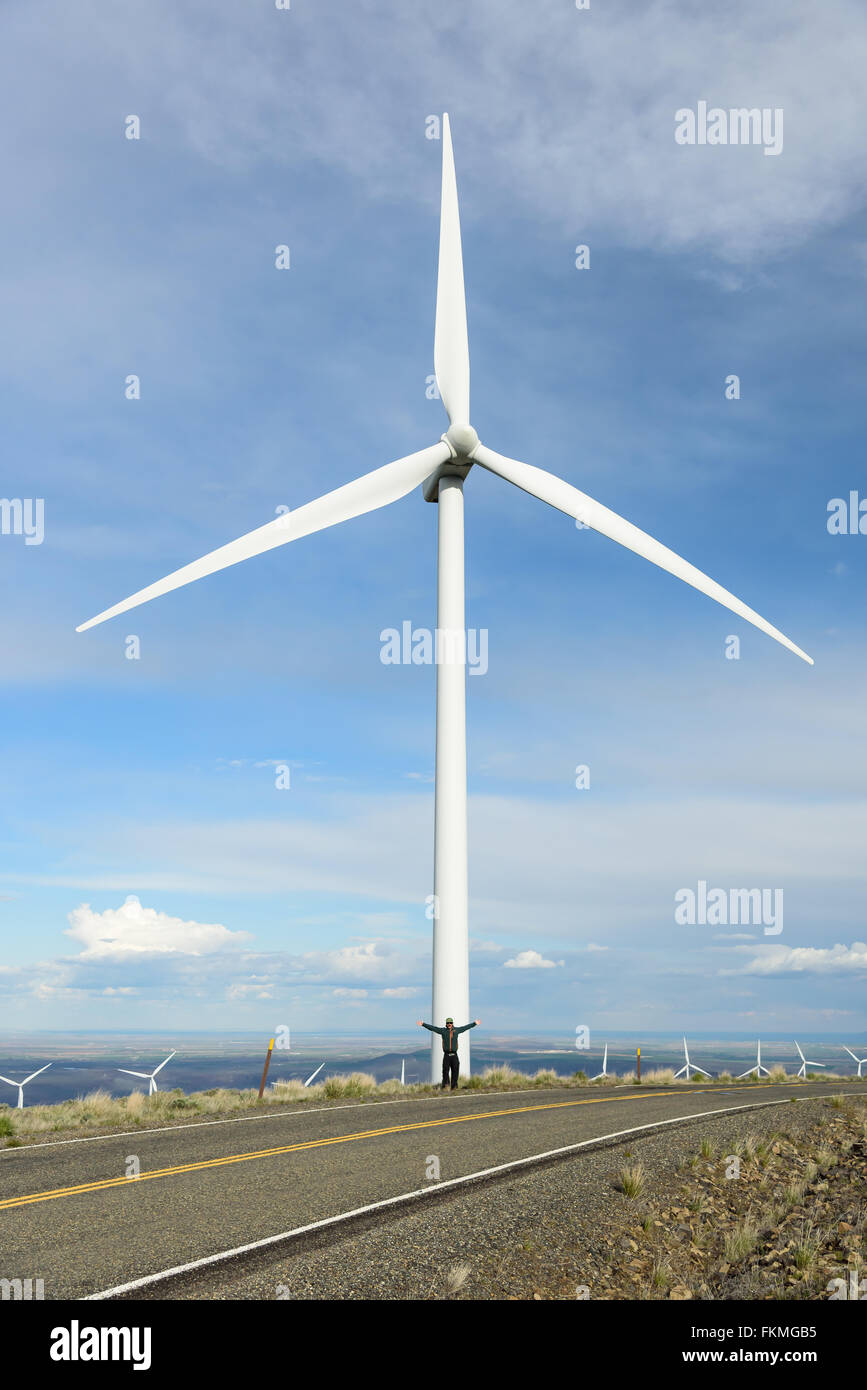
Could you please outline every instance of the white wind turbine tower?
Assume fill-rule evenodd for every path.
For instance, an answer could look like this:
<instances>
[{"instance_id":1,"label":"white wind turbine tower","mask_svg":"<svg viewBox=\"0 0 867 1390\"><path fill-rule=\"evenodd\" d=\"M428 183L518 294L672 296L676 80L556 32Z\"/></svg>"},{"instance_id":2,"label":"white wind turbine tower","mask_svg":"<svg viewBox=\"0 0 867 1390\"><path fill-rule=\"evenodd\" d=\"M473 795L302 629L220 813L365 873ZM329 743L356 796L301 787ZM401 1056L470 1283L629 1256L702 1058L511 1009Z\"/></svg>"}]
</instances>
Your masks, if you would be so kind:
<instances>
[{"instance_id":1,"label":"white wind turbine tower","mask_svg":"<svg viewBox=\"0 0 867 1390\"><path fill-rule=\"evenodd\" d=\"M18 1095L17 1104L15 1108L20 1109L24 1108L23 1090L25 1085L53 1064L49 1063L20 1082L1 1076L0 1081L6 1082L11 1085L18 1087Z\"/></svg>"},{"instance_id":2,"label":"white wind turbine tower","mask_svg":"<svg viewBox=\"0 0 867 1390\"><path fill-rule=\"evenodd\" d=\"M743 1079L754 1074L754 1073L759 1077L770 1074L768 1070L762 1066L761 1059L761 1044L759 1039L757 1045L757 1062L755 1066L750 1068L735 1079Z\"/></svg>"},{"instance_id":3,"label":"white wind turbine tower","mask_svg":"<svg viewBox=\"0 0 867 1390\"><path fill-rule=\"evenodd\" d=\"M606 1077L607 1077L607 1042L604 1048L604 1054L602 1067L602 1071L591 1079L592 1080L600 1079Z\"/></svg>"},{"instance_id":4,"label":"white wind turbine tower","mask_svg":"<svg viewBox=\"0 0 867 1390\"><path fill-rule=\"evenodd\" d=\"M858 1059L854 1053L848 1047L844 1045L844 1048L857 1064L858 1067L857 1076L860 1080L862 1076L861 1068L864 1063L867 1063L867 1056L863 1059Z\"/></svg>"},{"instance_id":5,"label":"white wind turbine tower","mask_svg":"<svg viewBox=\"0 0 867 1390\"><path fill-rule=\"evenodd\" d=\"M806 1060L796 1040L795 1045L802 1062L802 1064L797 1073L798 1077L804 1077L805 1080L807 1075L806 1068L809 1066L824 1067L828 1064L824 1064Z\"/></svg>"},{"instance_id":6,"label":"white wind turbine tower","mask_svg":"<svg viewBox=\"0 0 867 1390\"><path fill-rule=\"evenodd\" d=\"M688 1052L687 1042L684 1035L683 1041L685 1058L685 1066L675 1073L675 1080L685 1074L687 1080L690 1080L690 1071L704 1075L710 1079L710 1073L695 1064L691 1063Z\"/></svg>"},{"instance_id":7,"label":"white wind turbine tower","mask_svg":"<svg viewBox=\"0 0 867 1390\"><path fill-rule=\"evenodd\" d=\"M118 1071L149 1081L148 1094L150 1096L159 1090L155 1079L157 1075L173 1056L176 1055L176 1051L172 1051L166 1059L150 1074L143 1073L127 1069L119 1068Z\"/></svg>"},{"instance_id":8,"label":"white wind turbine tower","mask_svg":"<svg viewBox=\"0 0 867 1390\"><path fill-rule=\"evenodd\" d=\"M459 1023L470 1019L467 900L466 684L463 483L474 463L629 549L713 599L812 664L812 659L755 611L668 548L581 491L547 471L502 455L482 444L470 422L469 360L459 212L449 119L444 114L442 126L442 192L433 367L450 424L438 443L377 469L203 556L92 618L76 629L80 632L157 597L233 564L395 502L422 485L424 498L438 507L437 638L433 966L432 1022L441 1026L449 1014ZM469 1073L469 1033L458 1036L463 1074ZM432 1079L439 1071L438 1038L431 1041ZM539 451L545 448L544 420L537 430Z\"/></svg>"}]
</instances>

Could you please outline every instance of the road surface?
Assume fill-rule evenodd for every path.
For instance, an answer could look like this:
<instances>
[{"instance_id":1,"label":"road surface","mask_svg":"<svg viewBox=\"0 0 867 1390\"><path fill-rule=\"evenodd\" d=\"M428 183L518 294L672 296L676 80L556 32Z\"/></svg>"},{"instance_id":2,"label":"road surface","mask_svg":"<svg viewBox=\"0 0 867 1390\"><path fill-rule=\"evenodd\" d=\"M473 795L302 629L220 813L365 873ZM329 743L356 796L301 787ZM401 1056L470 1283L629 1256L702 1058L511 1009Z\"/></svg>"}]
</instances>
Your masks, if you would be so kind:
<instances>
[{"instance_id":1,"label":"road surface","mask_svg":"<svg viewBox=\"0 0 867 1390\"><path fill-rule=\"evenodd\" d=\"M497 1166L633 1129L727 1109L832 1093L834 1086L789 1084L740 1087L701 1084L671 1090L551 1089L503 1093L463 1092L369 1104L297 1105L285 1112L56 1143L0 1150L0 1278L43 1279L45 1299L88 1297L146 1279L150 1296L172 1297L172 1280L153 1279L163 1272L405 1194L438 1187ZM376 1219L390 1220L406 1206L377 1211Z\"/></svg>"}]
</instances>

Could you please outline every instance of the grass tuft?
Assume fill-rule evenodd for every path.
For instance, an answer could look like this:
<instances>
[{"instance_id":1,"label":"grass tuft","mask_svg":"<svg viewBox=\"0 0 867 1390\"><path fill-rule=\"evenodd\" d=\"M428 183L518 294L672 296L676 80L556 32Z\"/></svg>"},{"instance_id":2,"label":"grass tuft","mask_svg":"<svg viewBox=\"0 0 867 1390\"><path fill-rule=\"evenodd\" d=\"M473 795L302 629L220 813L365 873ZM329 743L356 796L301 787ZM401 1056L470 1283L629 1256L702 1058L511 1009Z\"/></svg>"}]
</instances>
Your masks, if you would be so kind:
<instances>
[{"instance_id":1,"label":"grass tuft","mask_svg":"<svg viewBox=\"0 0 867 1390\"><path fill-rule=\"evenodd\" d=\"M623 1166L618 1176L618 1186L625 1196L631 1199L637 1198L643 1190L645 1182L645 1172L641 1164L634 1164Z\"/></svg>"}]
</instances>

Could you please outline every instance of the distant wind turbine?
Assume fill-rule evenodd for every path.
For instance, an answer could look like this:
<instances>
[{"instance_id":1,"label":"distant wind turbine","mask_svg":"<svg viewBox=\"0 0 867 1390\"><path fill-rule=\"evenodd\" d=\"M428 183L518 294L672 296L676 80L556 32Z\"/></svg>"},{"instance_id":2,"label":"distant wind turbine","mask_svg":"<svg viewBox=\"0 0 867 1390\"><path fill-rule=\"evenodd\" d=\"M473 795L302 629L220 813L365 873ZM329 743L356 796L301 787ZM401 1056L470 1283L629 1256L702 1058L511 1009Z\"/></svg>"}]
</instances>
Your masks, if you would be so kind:
<instances>
[{"instance_id":1,"label":"distant wind turbine","mask_svg":"<svg viewBox=\"0 0 867 1390\"><path fill-rule=\"evenodd\" d=\"M323 1068L325 1064L324 1061L311 1075L304 1083L304 1087L309 1087L315 1078Z\"/></svg>"},{"instance_id":2,"label":"distant wind turbine","mask_svg":"<svg viewBox=\"0 0 867 1390\"><path fill-rule=\"evenodd\" d=\"M601 1078L607 1077L607 1042L604 1048L604 1054L602 1067L602 1071L590 1080L602 1079Z\"/></svg>"},{"instance_id":3,"label":"distant wind turbine","mask_svg":"<svg viewBox=\"0 0 867 1390\"><path fill-rule=\"evenodd\" d=\"M761 1059L761 1044L759 1039L757 1045L757 1064L735 1079L743 1079L754 1074L760 1077L764 1074L766 1076L770 1074L768 1070L762 1066Z\"/></svg>"},{"instance_id":4,"label":"distant wind turbine","mask_svg":"<svg viewBox=\"0 0 867 1390\"><path fill-rule=\"evenodd\" d=\"M426 501L438 504L434 857L432 1023L443 1026L447 1017L470 1019L467 878L466 656L463 483L474 464L639 555L722 605L813 665L812 658L745 603L667 547L580 490L544 469L504 456L482 444L470 420L470 370L458 195L448 114L442 120L442 186L433 370L450 426L437 443L385 465L278 518L184 566L79 625L80 632L196 580L283 545L396 502L421 485ZM541 415L529 423L538 452L544 455L548 429ZM458 1035L459 1062L465 1077L470 1071L469 1032ZM431 1076L436 1082L440 1066L439 1037L431 1039ZM377 406L382 414L389 400L384 383L377 382Z\"/></svg>"},{"instance_id":5,"label":"distant wind turbine","mask_svg":"<svg viewBox=\"0 0 867 1390\"><path fill-rule=\"evenodd\" d=\"M806 1060L796 1040L795 1045L802 1062L802 1066L798 1069L797 1076L806 1079L806 1067L811 1066L820 1067L824 1068L828 1064L824 1064Z\"/></svg>"},{"instance_id":6,"label":"distant wind turbine","mask_svg":"<svg viewBox=\"0 0 867 1390\"><path fill-rule=\"evenodd\" d=\"M687 1080L690 1080L690 1069L695 1072L710 1078L710 1073L695 1064L691 1064L688 1052L687 1042L684 1035L683 1041L685 1058L685 1066L675 1073L675 1079L685 1074Z\"/></svg>"},{"instance_id":7,"label":"distant wind turbine","mask_svg":"<svg viewBox=\"0 0 867 1390\"><path fill-rule=\"evenodd\" d=\"M864 1063L867 1063L867 1056L863 1059L859 1059L848 1047L844 1045L844 1048L857 1064L858 1068L857 1076L860 1079L862 1075L861 1068Z\"/></svg>"},{"instance_id":8,"label":"distant wind turbine","mask_svg":"<svg viewBox=\"0 0 867 1390\"><path fill-rule=\"evenodd\" d=\"M155 1079L157 1075L173 1056L176 1055L176 1051L172 1051L166 1059L150 1074L143 1073L129 1069L119 1068L118 1071L149 1081L148 1095L150 1096L158 1091L158 1087Z\"/></svg>"},{"instance_id":9,"label":"distant wind turbine","mask_svg":"<svg viewBox=\"0 0 867 1390\"><path fill-rule=\"evenodd\" d=\"M18 1096L16 1108L20 1109L24 1109L23 1090L24 1086L53 1064L49 1063L20 1082L9 1079L4 1076L0 1076L0 1081L6 1082L11 1085L18 1087Z\"/></svg>"},{"instance_id":10,"label":"distant wind turbine","mask_svg":"<svg viewBox=\"0 0 867 1390\"><path fill-rule=\"evenodd\" d=\"M405 1081L405 1058L402 1058L400 1082L402 1086L406 1084Z\"/></svg>"}]
</instances>

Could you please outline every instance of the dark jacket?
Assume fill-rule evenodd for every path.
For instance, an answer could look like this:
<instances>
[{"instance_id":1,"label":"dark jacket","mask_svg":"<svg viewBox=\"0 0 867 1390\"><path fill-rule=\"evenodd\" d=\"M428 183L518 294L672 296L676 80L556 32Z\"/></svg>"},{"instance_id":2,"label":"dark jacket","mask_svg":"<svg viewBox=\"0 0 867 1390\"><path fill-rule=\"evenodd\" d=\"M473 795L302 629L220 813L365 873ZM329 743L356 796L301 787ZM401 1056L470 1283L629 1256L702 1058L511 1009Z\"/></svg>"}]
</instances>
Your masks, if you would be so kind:
<instances>
[{"instance_id":1,"label":"dark jacket","mask_svg":"<svg viewBox=\"0 0 867 1390\"><path fill-rule=\"evenodd\" d=\"M441 1036L443 1053L453 1053L457 1051L457 1036L463 1032L476 1026L475 1021L459 1027L449 1026L438 1027L427 1022L421 1025L426 1029Z\"/></svg>"}]
</instances>

